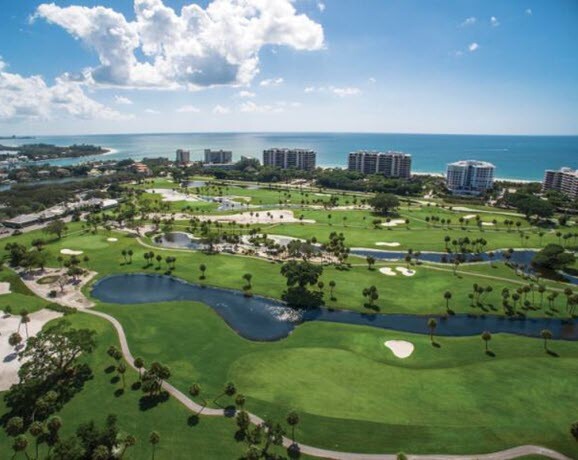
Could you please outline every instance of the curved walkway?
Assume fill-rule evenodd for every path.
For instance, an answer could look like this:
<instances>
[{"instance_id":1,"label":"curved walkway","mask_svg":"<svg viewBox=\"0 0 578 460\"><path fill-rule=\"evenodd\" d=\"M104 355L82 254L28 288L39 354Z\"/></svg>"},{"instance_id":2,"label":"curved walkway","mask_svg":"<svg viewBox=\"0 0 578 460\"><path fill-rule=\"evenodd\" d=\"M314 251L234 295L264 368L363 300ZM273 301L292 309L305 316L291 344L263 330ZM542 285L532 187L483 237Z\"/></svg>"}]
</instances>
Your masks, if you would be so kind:
<instances>
[{"instance_id":1,"label":"curved walkway","mask_svg":"<svg viewBox=\"0 0 578 460\"><path fill-rule=\"evenodd\" d=\"M407 459L414 460L507 460L529 455L541 455L557 460L571 460L570 458L556 451L543 447L531 445L525 445L493 453L478 455L408 455ZM303 444L299 444L300 452L311 456L328 459L343 460L396 460L397 456L393 454L369 454L340 452L317 448ZM168 382L164 382L163 386L168 393L190 410L208 416L225 416L224 410L210 408L197 404L186 395ZM129 348L128 341L121 323L114 317L105 313L84 308L83 312L102 318L110 322L117 331L123 355L129 366L138 372L134 364L134 358ZM249 418L253 424L259 424L263 422L261 418L249 412ZM283 437L283 446L288 447L293 443L289 438Z\"/></svg>"}]
</instances>

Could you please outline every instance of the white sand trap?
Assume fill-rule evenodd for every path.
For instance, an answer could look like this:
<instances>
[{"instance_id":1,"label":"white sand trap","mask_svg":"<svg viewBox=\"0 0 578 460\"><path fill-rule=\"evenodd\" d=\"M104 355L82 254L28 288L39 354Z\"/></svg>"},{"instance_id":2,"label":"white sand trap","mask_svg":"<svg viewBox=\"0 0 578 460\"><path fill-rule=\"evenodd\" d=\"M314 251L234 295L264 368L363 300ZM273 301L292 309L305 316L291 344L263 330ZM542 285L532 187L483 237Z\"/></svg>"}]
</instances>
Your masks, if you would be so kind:
<instances>
[{"instance_id":1,"label":"white sand trap","mask_svg":"<svg viewBox=\"0 0 578 460\"><path fill-rule=\"evenodd\" d=\"M1 320L0 325L0 391L4 391L9 389L11 385L19 381L18 373L21 363L14 354L15 352L14 348L9 345L8 341L10 335L18 330L18 326L20 319L20 315L12 315L8 317L3 317L4 313L0 313ZM33 313L29 315L30 321L28 324L28 330L29 336L35 336L48 321L63 316L60 313L44 309ZM26 335L24 324L20 328L20 334L25 341Z\"/></svg>"},{"instance_id":2,"label":"white sand trap","mask_svg":"<svg viewBox=\"0 0 578 460\"><path fill-rule=\"evenodd\" d=\"M117 242L118 240L118 238L107 238L107 241L110 242Z\"/></svg>"},{"instance_id":3,"label":"white sand trap","mask_svg":"<svg viewBox=\"0 0 578 460\"><path fill-rule=\"evenodd\" d=\"M326 197L331 195L324 193L323 193L316 193L313 195L321 197Z\"/></svg>"},{"instance_id":4,"label":"white sand trap","mask_svg":"<svg viewBox=\"0 0 578 460\"><path fill-rule=\"evenodd\" d=\"M85 252L81 251L68 249L63 249L59 252L63 255L69 255L74 256L81 255Z\"/></svg>"},{"instance_id":5,"label":"white sand trap","mask_svg":"<svg viewBox=\"0 0 578 460\"><path fill-rule=\"evenodd\" d=\"M162 201L167 202L177 202L181 201L196 202L200 200L196 197L187 195L183 193L169 189L149 189L145 192L150 193L157 194L162 196Z\"/></svg>"},{"instance_id":6,"label":"white sand trap","mask_svg":"<svg viewBox=\"0 0 578 460\"><path fill-rule=\"evenodd\" d=\"M396 357L403 359L408 358L412 354L414 350L414 346L411 342L400 340L391 340L384 342L384 345L391 350Z\"/></svg>"},{"instance_id":7,"label":"white sand trap","mask_svg":"<svg viewBox=\"0 0 578 460\"><path fill-rule=\"evenodd\" d=\"M405 224L405 220L403 219L394 219L389 222L382 223L381 225L387 227L393 227L399 225Z\"/></svg>"},{"instance_id":8,"label":"white sand trap","mask_svg":"<svg viewBox=\"0 0 578 460\"><path fill-rule=\"evenodd\" d=\"M375 245L378 246L396 247L400 246L400 243L398 242L376 242Z\"/></svg>"},{"instance_id":9,"label":"white sand trap","mask_svg":"<svg viewBox=\"0 0 578 460\"><path fill-rule=\"evenodd\" d=\"M392 269L389 267L383 267L379 269L380 273L381 273L387 276L396 276L396 272Z\"/></svg>"},{"instance_id":10,"label":"white sand trap","mask_svg":"<svg viewBox=\"0 0 578 460\"><path fill-rule=\"evenodd\" d=\"M482 226L494 226L495 224L491 222L482 222Z\"/></svg>"},{"instance_id":11,"label":"white sand trap","mask_svg":"<svg viewBox=\"0 0 578 460\"><path fill-rule=\"evenodd\" d=\"M0 295L10 294L11 292L10 287L10 283L8 282L0 282Z\"/></svg>"},{"instance_id":12,"label":"white sand trap","mask_svg":"<svg viewBox=\"0 0 578 460\"><path fill-rule=\"evenodd\" d=\"M463 217L466 220L470 220L475 218L477 216L474 214L470 214Z\"/></svg>"},{"instance_id":13,"label":"white sand trap","mask_svg":"<svg viewBox=\"0 0 578 460\"><path fill-rule=\"evenodd\" d=\"M415 270L408 269L404 267L399 267L399 266L395 269L403 275L406 276L414 276L416 272Z\"/></svg>"}]
</instances>

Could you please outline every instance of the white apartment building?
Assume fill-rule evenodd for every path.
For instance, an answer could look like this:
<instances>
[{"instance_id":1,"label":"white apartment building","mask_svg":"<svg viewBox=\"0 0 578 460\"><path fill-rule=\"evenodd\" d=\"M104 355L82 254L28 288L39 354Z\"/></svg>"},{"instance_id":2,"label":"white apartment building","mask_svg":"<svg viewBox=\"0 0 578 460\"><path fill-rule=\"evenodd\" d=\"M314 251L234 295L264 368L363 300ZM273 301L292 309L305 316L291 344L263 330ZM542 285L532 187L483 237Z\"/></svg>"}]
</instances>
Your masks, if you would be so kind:
<instances>
[{"instance_id":1,"label":"white apartment building","mask_svg":"<svg viewBox=\"0 0 578 460\"><path fill-rule=\"evenodd\" d=\"M495 169L494 165L488 162L473 160L464 160L452 163L447 165L446 180L446 185L449 190L455 193L476 194L482 193L493 187Z\"/></svg>"}]
</instances>

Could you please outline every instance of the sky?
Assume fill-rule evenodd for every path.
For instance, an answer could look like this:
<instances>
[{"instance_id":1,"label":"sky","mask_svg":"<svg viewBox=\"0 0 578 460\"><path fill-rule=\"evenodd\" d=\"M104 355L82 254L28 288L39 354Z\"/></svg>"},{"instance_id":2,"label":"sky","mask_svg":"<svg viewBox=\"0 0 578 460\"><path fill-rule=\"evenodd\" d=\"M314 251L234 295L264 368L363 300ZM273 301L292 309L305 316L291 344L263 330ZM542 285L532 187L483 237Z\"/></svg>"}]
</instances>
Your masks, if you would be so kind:
<instances>
[{"instance_id":1,"label":"sky","mask_svg":"<svg viewBox=\"0 0 578 460\"><path fill-rule=\"evenodd\" d=\"M578 134L578 0L231 0L54 0L50 3L33 0L4 1L0 8L0 135L13 135L190 132L365 132L479 134Z\"/></svg>"}]
</instances>

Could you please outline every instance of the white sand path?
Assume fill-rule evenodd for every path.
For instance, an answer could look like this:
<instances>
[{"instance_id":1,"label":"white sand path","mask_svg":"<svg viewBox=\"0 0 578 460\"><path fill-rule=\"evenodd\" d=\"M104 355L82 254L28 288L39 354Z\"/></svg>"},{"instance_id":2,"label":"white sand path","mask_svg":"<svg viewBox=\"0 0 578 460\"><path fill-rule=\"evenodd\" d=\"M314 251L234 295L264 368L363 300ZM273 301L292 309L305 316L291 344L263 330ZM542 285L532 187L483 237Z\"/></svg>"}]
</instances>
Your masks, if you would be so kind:
<instances>
[{"instance_id":1,"label":"white sand path","mask_svg":"<svg viewBox=\"0 0 578 460\"><path fill-rule=\"evenodd\" d=\"M0 326L0 391L4 391L9 389L11 385L19 382L18 373L21 363L17 357L15 349L9 345L9 338L12 333L17 332L20 319L20 315L13 315L7 316L1 313ZM44 309L29 315L30 321L28 324L28 333L30 337L35 336L42 328L46 323L63 315L50 310ZM24 325L20 325L20 334L24 341L26 340L26 329ZM23 350L20 347L18 351Z\"/></svg>"},{"instance_id":2,"label":"white sand path","mask_svg":"<svg viewBox=\"0 0 578 460\"><path fill-rule=\"evenodd\" d=\"M389 340L385 342L384 341L384 345L391 350L396 357L402 359L408 358L413 353L414 349L414 345L410 342L402 340Z\"/></svg>"},{"instance_id":3,"label":"white sand path","mask_svg":"<svg viewBox=\"0 0 578 460\"><path fill-rule=\"evenodd\" d=\"M395 247L399 247L401 243L397 242L376 242L375 245L378 246Z\"/></svg>"}]
</instances>

